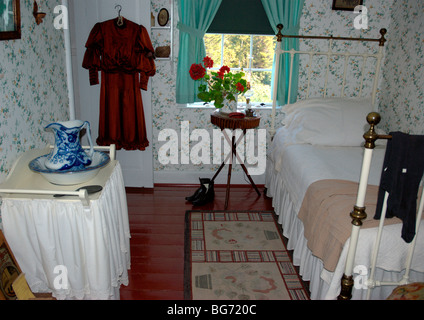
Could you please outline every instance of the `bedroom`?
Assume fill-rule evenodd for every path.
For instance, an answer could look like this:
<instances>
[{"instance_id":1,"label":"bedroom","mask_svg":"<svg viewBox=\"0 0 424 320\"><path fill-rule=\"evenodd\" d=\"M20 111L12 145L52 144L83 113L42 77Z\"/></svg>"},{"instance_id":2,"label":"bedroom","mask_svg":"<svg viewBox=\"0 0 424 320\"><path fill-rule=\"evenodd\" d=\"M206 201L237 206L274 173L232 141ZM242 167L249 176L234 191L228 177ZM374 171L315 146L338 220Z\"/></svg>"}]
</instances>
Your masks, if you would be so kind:
<instances>
[{"instance_id":1,"label":"bedroom","mask_svg":"<svg viewBox=\"0 0 424 320\"><path fill-rule=\"evenodd\" d=\"M43 23L36 26L32 13L32 1L21 1L21 7L23 40L0 42L1 63L0 78L2 82L0 131L1 129L1 176L4 180L18 156L29 149L43 147L48 143L48 137L43 130L43 124L68 117L68 103L67 90L64 46L56 44L63 43L62 34L52 27L54 14L47 15ZM375 38L381 28L387 28L390 41L387 45L386 57L382 72L382 79L379 89L379 105L383 120L381 128L387 131L392 128L421 134L423 126L423 92L422 47L424 30L422 23L423 10L417 1L369 1L364 3L369 9L369 33ZM151 134L153 138L152 154L157 154L160 144L156 138L161 130L165 128L179 130L177 119L188 120L203 128L213 128L208 122L202 121L198 124L198 119L207 119L202 115L209 114L209 110L189 110L175 106L175 71L168 62L157 62L158 73L151 81L152 118L153 126ZM333 34L347 36L358 36L361 32L353 27L353 14L340 11L331 11L331 1L306 0L300 22L300 33L318 35ZM163 166L154 156L151 160L153 169L149 179L155 183L186 184L196 184L199 176L213 172L215 168L201 168L191 165L179 165ZM40 1L41 9L51 12L60 1ZM152 1L152 5L156 10L167 6L167 1ZM233 178L234 183L244 183L242 175L238 171ZM260 110L261 116L269 120L270 110ZM109 9L115 17L114 1ZM124 15L131 10L124 7L122 13ZM258 179L258 184L263 184L265 180ZM96 22L91 20L86 23L92 25Z\"/></svg>"}]
</instances>

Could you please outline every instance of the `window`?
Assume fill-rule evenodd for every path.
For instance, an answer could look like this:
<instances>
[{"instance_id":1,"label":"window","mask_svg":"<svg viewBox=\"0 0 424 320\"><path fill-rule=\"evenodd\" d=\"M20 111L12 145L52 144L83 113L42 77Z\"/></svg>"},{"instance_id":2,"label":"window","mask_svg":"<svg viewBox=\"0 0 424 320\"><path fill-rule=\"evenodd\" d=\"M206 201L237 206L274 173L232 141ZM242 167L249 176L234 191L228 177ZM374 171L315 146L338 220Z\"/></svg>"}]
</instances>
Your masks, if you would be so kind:
<instances>
[{"instance_id":1,"label":"window","mask_svg":"<svg viewBox=\"0 0 424 320\"><path fill-rule=\"evenodd\" d=\"M226 65L234 71L243 70L246 74L246 79L251 85L251 90L242 97L239 97L239 103L246 104L245 98L249 97L253 106L261 104L272 104L271 82L273 61L276 38L262 4L261 0L223 0L204 38L206 50L206 54L214 60L214 66L213 70L218 70L221 66ZM204 103L198 103L195 105L201 105Z\"/></svg>"},{"instance_id":2,"label":"window","mask_svg":"<svg viewBox=\"0 0 424 320\"><path fill-rule=\"evenodd\" d=\"M235 71L243 70L246 74L246 79L251 85L251 90L243 97L239 98L239 103L245 103L246 97L250 97L251 102L254 107L260 104L272 104L271 84L272 68L275 45L275 36L263 35L227 34L213 34L207 33L204 38L207 55L214 60L214 66L213 70L218 70L222 65L226 65Z\"/></svg>"},{"instance_id":3,"label":"window","mask_svg":"<svg viewBox=\"0 0 424 320\"><path fill-rule=\"evenodd\" d=\"M271 101L271 89L268 94L263 94L270 86L269 82L273 61L274 40L277 24L282 23L285 27L286 34L298 34L299 28L299 20L302 15L304 1L280 0L277 6L275 1L253 0L221 0L223 2L180 0L183 4L191 4L186 6L180 6L181 12L180 17L181 21L177 25L180 30L180 58L177 72L176 99L177 103L182 104L198 101L197 90L187 71L193 62L181 58L192 56L194 61L200 62L208 52L211 56L215 55L216 45L221 52L221 63L233 68L240 68L245 65L252 84L253 99L254 103ZM278 104L283 105L289 86L287 80L284 85L278 86ZM286 39L284 44L289 50L298 47L298 40ZM298 87L295 83L291 88L291 102L296 101ZM298 65L296 61L293 66L293 80L296 81L298 77ZM204 39L199 38L206 33L205 39L209 42L207 53L204 47ZM280 68L278 78L287 77L284 68ZM239 47L233 45L232 38L238 39ZM286 63L285 54L281 59L282 63ZM247 35L250 41L245 40L243 35ZM216 36L213 41L208 38ZM239 53L235 56L235 52Z\"/></svg>"}]
</instances>

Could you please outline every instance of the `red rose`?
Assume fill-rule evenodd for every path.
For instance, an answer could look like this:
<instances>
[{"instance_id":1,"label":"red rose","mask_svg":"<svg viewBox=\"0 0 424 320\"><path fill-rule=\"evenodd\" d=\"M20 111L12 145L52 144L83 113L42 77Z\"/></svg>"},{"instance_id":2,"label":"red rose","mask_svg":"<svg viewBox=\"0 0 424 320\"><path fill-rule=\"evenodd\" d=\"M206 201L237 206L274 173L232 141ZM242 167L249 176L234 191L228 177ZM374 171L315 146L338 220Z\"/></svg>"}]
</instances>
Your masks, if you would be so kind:
<instances>
[{"instance_id":1,"label":"red rose","mask_svg":"<svg viewBox=\"0 0 424 320\"><path fill-rule=\"evenodd\" d=\"M243 92L245 88L244 87L239 81L236 85L236 87L239 92Z\"/></svg>"},{"instance_id":2,"label":"red rose","mask_svg":"<svg viewBox=\"0 0 424 320\"><path fill-rule=\"evenodd\" d=\"M192 79L194 80L198 80L204 77L206 73L206 69L200 64L192 64L192 65L189 71L190 74Z\"/></svg>"},{"instance_id":3,"label":"red rose","mask_svg":"<svg viewBox=\"0 0 424 320\"><path fill-rule=\"evenodd\" d=\"M218 73L217 73L219 78L222 79L224 79L224 72L219 71Z\"/></svg>"},{"instance_id":4,"label":"red rose","mask_svg":"<svg viewBox=\"0 0 424 320\"><path fill-rule=\"evenodd\" d=\"M214 63L214 62L210 57L206 56L203 60L203 61L205 68L212 68Z\"/></svg>"},{"instance_id":5,"label":"red rose","mask_svg":"<svg viewBox=\"0 0 424 320\"><path fill-rule=\"evenodd\" d=\"M219 71L220 71L220 73L224 74L225 72L229 73L230 72L230 68L227 66L222 66Z\"/></svg>"}]
</instances>

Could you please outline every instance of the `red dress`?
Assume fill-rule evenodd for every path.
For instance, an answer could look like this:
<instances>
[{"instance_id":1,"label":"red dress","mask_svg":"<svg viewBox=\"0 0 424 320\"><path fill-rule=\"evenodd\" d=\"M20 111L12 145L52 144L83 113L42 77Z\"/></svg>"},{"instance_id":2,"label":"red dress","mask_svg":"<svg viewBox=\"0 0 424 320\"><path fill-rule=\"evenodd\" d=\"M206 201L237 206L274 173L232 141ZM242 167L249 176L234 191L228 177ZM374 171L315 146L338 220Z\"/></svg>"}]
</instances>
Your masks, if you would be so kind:
<instances>
[{"instance_id":1,"label":"red dress","mask_svg":"<svg viewBox=\"0 0 424 320\"><path fill-rule=\"evenodd\" d=\"M99 128L98 137L96 141L98 145L105 145L116 144L116 149L137 150L143 150L150 145L147 137L142 98L140 89L147 90L149 77L155 75L156 71L154 60L154 50L146 28L124 18L124 24L120 27L116 24L117 18L95 24L86 43L86 50L82 66L89 70L90 80L90 85L99 84L98 71L101 71L101 82Z\"/></svg>"}]
</instances>

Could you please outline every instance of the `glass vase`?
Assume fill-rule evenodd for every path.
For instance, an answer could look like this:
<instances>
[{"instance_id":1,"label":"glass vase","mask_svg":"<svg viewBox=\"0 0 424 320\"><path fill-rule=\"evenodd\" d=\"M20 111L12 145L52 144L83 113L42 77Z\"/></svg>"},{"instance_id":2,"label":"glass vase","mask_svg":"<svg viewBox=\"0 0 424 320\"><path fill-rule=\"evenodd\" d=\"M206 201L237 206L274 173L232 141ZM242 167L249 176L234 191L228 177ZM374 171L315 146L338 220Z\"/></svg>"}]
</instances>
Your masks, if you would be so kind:
<instances>
[{"instance_id":1,"label":"glass vase","mask_svg":"<svg viewBox=\"0 0 424 320\"><path fill-rule=\"evenodd\" d=\"M235 112L237 112L238 100L236 95L236 100L230 100L224 99L223 106L223 107L219 109L220 114L221 113L228 114Z\"/></svg>"}]
</instances>

